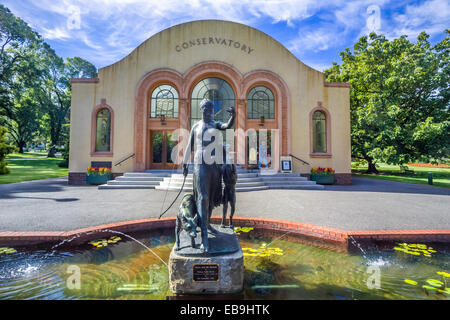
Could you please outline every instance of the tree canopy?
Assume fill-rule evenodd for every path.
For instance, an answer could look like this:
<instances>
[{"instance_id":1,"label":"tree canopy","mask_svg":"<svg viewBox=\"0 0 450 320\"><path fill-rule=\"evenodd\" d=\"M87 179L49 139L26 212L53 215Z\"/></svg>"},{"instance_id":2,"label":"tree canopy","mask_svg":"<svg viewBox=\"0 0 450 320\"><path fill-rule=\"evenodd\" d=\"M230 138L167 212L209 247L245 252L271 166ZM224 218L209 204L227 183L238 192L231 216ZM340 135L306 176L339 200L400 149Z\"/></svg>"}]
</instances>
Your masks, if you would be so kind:
<instances>
[{"instance_id":1,"label":"tree canopy","mask_svg":"<svg viewBox=\"0 0 450 320\"><path fill-rule=\"evenodd\" d=\"M26 145L36 136L44 136L48 139L49 151L49 156L54 156L56 146L64 144L63 138L69 136L64 131L69 120L71 93L70 78L97 77L97 69L93 64L79 57L67 58L66 61L57 55L47 43L21 19L13 15L8 8L0 4L0 124L7 128L10 136L21 152Z\"/></svg>"},{"instance_id":2,"label":"tree canopy","mask_svg":"<svg viewBox=\"0 0 450 320\"><path fill-rule=\"evenodd\" d=\"M405 35L389 41L384 35L372 33L368 36L361 37L354 47L353 53L349 48L340 53L342 64L333 63L332 67L324 72L328 81L351 82L351 123L352 157L366 160L369 164L369 171L376 171L375 162L380 161L391 164L401 164L413 161L437 161L449 158L450 144L449 80L450 67L449 62L449 30L445 30L446 37L434 46L429 43L429 36L424 31L419 35L416 43L410 42Z\"/></svg>"}]
</instances>

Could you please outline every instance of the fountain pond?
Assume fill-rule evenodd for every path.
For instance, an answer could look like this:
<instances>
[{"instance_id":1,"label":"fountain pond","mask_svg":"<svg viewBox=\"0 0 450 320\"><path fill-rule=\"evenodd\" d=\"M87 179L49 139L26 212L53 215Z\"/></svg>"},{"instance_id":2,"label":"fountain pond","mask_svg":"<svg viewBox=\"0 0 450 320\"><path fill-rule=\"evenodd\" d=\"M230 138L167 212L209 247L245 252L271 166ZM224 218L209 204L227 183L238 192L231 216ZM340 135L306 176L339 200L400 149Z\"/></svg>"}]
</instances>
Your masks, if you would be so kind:
<instances>
[{"instance_id":1,"label":"fountain pond","mask_svg":"<svg viewBox=\"0 0 450 320\"><path fill-rule=\"evenodd\" d=\"M450 252L448 247L439 244L389 243L367 247L353 250L349 253L339 246L313 245L288 233L265 232L248 228L237 228L244 257L245 276L243 298L248 299L427 299L449 300L450 295ZM173 295L169 290L167 262L174 243L173 228L152 232L128 234L105 231L96 239L76 244L69 241L48 247L37 246L29 247L0 247L0 299L164 299Z\"/></svg>"}]
</instances>

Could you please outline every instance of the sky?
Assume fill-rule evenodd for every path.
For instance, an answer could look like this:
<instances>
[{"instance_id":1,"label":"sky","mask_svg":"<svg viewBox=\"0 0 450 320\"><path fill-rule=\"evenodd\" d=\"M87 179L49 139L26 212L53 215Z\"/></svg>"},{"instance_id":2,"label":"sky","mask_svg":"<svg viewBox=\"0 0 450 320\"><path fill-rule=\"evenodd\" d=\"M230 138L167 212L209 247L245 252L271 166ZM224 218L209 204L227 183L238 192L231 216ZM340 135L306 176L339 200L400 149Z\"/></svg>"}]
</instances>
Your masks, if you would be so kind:
<instances>
[{"instance_id":1,"label":"sky","mask_svg":"<svg viewBox=\"0 0 450 320\"><path fill-rule=\"evenodd\" d=\"M0 2L25 21L49 43L56 53L64 58L78 56L90 61L99 68L112 64L124 57L145 40L162 30L181 23L197 20L214 19L233 21L248 25L266 33L281 43L304 63L320 71L331 67L333 61L340 62L339 53L346 48L352 48L359 38L373 31L385 34L390 40L406 34L412 42L424 30L431 36L431 42L436 43L444 39L444 30L450 27L450 0L409 1L397 0L214 0L13 0L0 0Z\"/></svg>"}]
</instances>

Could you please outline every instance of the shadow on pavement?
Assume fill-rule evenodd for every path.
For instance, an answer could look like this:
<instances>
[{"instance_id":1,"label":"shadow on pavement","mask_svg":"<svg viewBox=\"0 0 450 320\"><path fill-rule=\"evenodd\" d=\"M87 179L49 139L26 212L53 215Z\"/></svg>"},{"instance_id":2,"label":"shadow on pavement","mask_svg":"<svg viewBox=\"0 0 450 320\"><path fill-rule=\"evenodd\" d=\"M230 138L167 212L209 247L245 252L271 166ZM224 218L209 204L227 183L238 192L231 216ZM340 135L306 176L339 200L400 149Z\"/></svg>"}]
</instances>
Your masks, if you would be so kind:
<instances>
[{"instance_id":1,"label":"shadow on pavement","mask_svg":"<svg viewBox=\"0 0 450 320\"><path fill-rule=\"evenodd\" d=\"M375 179L358 177L352 176L352 185L329 185L325 186L325 190L330 191L365 192L399 193L408 194L408 193L417 194L442 195L450 195L450 189L440 187L417 184L413 184L400 182L390 181Z\"/></svg>"},{"instance_id":2,"label":"shadow on pavement","mask_svg":"<svg viewBox=\"0 0 450 320\"><path fill-rule=\"evenodd\" d=\"M33 199L52 200L58 202L69 202L81 200L78 198L60 198L38 197L18 195L16 194L23 193L30 194L35 193L58 192L66 191L64 190L68 187L67 180L67 176L62 178L54 178L50 179L38 180L16 183L6 184L0 185L0 199L12 199L16 198L29 199Z\"/></svg>"}]
</instances>

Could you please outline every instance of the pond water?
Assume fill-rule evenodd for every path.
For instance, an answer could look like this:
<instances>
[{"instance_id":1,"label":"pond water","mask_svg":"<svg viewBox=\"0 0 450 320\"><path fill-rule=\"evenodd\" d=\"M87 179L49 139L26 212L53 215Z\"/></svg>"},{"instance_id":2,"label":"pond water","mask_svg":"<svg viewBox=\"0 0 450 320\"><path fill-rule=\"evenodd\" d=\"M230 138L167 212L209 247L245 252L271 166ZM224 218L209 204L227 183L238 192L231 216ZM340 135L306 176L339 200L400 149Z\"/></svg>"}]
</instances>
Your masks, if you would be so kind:
<instances>
[{"instance_id":1,"label":"pond water","mask_svg":"<svg viewBox=\"0 0 450 320\"><path fill-rule=\"evenodd\" d=\"M450 254L448 249L431 244L389 244L375 250L364 250L350 254L346 252L300 243L282 235L269 237L250 231L239 235L244 254L245 278L243 297L247 299L430 299L446 300L450 299ZM136 241L119 234L105 234L102 240L83 243L75 247L66 243L49 248L16 248L0 254L0 299L165 299L173 294L169 290L167 262L174 243L174 237L167 231L158 235L133 235Z\"/></svg>"}]
</instances>

